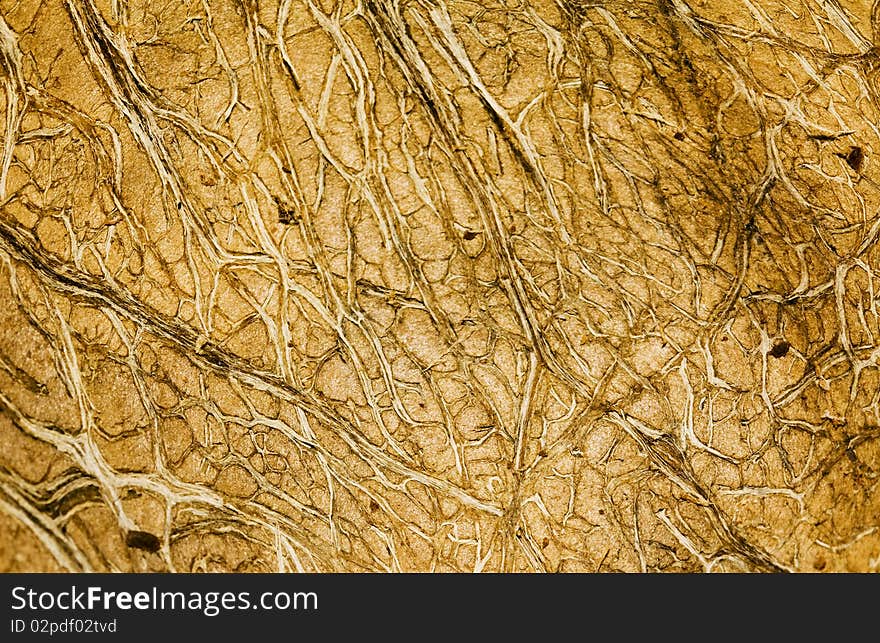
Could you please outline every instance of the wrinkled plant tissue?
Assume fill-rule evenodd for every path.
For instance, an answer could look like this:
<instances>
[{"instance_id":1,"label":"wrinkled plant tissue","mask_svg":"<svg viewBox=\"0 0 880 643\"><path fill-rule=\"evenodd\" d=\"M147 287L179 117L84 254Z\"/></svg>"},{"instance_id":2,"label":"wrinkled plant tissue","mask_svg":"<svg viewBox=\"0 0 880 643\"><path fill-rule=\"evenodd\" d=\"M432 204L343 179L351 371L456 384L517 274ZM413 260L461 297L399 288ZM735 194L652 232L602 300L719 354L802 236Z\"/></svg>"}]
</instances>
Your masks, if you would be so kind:
<instances>
[{"instance_id":1,"label":"wrinkled plant tissue","mask_svg":"<svg viewBox=\"0 0 880 643\"><path fill-rule=\"evenodd\" d=\"M880 252L880 12L869 0L443 0L1 0L0 5L0 125L0 568L4 571L878 571L880 559Z\"/></svg>"}]
</instances>

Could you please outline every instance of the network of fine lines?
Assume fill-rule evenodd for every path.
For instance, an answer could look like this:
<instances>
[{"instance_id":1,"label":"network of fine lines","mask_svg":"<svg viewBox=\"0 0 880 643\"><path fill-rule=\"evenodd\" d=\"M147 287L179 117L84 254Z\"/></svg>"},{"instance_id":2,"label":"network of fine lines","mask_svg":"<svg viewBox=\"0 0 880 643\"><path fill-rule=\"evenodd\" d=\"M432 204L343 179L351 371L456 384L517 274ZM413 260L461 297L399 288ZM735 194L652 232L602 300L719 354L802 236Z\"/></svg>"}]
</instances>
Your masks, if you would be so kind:
<instances>
[{"instance_id":1,"label":"network of fine lines","mask_svg":"<svg viewBox=\"0 0 880 643\"><path fill-rule=\"evenodd\" d=\"M880 564L880 323L876 283L880 226L880 39L880 8L865 0L651 0L588 2L581 0L183 0L0 0L0 124L0 542L30 543L0 557L6 571L688 571L877 571Z\"/></svg>"}]
</instances>

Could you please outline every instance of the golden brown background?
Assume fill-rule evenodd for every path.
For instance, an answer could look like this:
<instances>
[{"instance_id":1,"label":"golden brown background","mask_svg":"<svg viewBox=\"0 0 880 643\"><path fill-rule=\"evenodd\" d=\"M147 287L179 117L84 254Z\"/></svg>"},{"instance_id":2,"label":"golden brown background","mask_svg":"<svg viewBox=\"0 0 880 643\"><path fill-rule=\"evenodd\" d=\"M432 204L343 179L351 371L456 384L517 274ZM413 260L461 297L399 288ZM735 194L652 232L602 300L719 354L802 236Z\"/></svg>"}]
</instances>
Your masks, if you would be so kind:
<instances>
[{"instance_id":1,"label":"golden brown background","mask_svg":"<svg viewBox=\"0 0 880 643\"><path fill-rule=\"evenodd\" d=\"M387 1L373 0L1 0L0 63L3 90L0 190L0 571L877 571L880 567L880 339L878 241L880 226L880 11L868 0Z\"/></svg>"}]
</instances>

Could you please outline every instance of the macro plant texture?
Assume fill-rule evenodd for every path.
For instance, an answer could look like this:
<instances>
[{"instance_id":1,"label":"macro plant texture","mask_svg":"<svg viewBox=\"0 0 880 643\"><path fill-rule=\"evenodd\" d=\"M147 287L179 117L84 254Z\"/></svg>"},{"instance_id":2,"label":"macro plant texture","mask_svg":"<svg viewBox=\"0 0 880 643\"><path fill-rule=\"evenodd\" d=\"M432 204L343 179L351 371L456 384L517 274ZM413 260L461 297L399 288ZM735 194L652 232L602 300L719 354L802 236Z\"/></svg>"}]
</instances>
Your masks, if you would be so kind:
<instances>
[{"instance_id":1,"label":"macro plant texture","mask_svg":"<svg viewBox=\"0 0 880 643\"><path fill-rule=\"evenodd\" d=\"M0 542L0 571L536 571L540 572L879 571L880 562L880 249L880 7L869 0L0 0Z\"/></svg>"}]
</instances>

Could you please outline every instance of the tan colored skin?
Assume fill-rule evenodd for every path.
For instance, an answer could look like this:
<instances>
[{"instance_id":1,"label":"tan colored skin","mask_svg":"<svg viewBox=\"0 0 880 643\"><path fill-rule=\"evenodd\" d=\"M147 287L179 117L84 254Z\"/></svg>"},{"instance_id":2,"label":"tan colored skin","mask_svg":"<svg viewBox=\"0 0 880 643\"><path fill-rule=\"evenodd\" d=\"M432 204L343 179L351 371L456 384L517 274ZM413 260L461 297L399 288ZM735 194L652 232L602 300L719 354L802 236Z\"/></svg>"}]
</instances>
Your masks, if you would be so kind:
<instances>
[{"instance_id":1,"label":"tan colored skin","mask_svg":"<svg viewBox=\"0 0 880 643\"><path fill-rule=\"evenodd\" d=\"M877 303L880 220L877 17L868 0L527 2L273 0L103 1L95 0L1 0L0 27L3 108L0 169L0 571L876 571L880 565L880 320Z\"/></svg>"}]
</instances>

